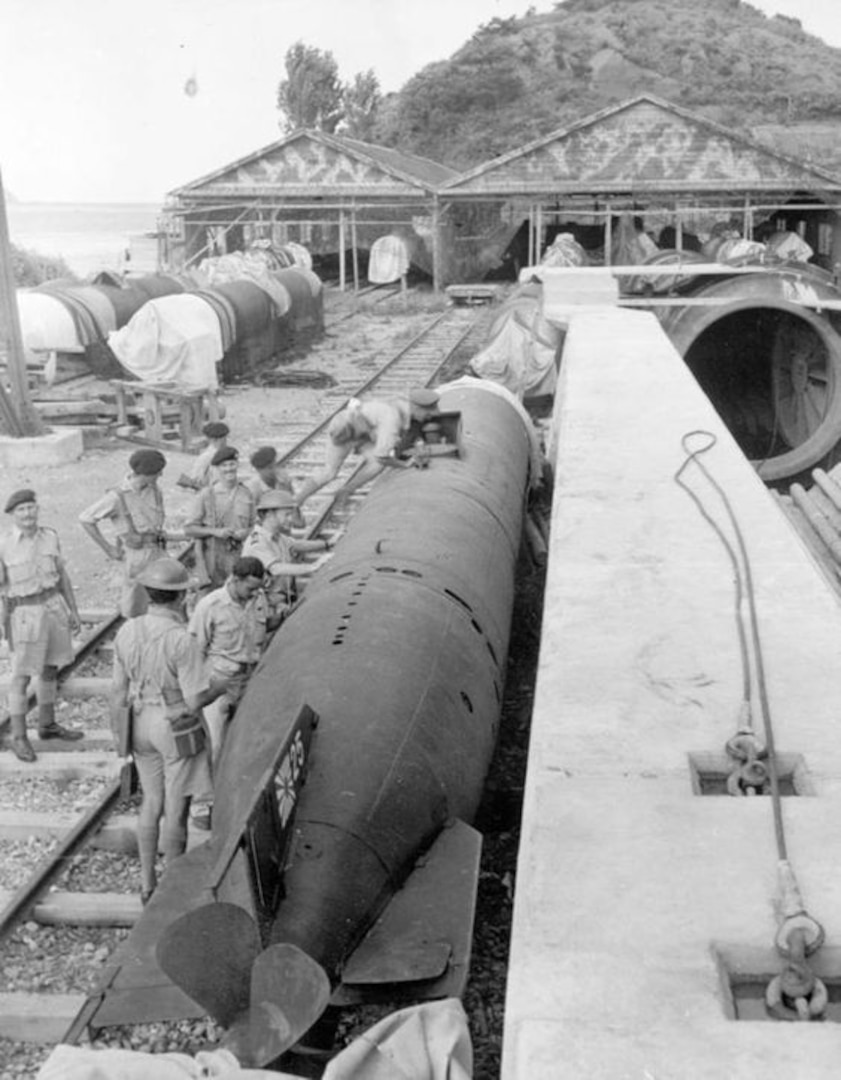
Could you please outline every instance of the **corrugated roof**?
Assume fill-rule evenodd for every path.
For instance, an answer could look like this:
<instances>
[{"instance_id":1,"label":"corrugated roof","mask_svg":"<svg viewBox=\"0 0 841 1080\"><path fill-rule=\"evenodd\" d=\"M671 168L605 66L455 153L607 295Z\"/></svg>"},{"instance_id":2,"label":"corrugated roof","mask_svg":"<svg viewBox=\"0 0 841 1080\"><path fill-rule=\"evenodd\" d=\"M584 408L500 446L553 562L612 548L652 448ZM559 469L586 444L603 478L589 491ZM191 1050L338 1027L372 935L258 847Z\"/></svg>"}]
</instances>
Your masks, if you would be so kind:
<instances>
[{"instance_id":1,"label":"corrugated roof","mask_svg":"<svg viewBox=\"0 0 841 1080\"><path fill-rule=\"evenodd\" d=\"M176 189L168 194L177 197L193 196L224 197L241 194L247 197L310 194L315 187L322 194L366 195L387 194L391 196L427 194L458 175L455 171L424 158L337 135L301 128L288 136Z\"/></svg>"},{"instance_id":2,"label":"corrugated roof","mask_svg":"<svg viewBox=\"0 0 841 1080\"><path fill-rule=\"evenodd\" d=\"M656 97L644 95L604 110L467 171L442 186L447 194L541 194L625 191L642 192L712 191L841 190L841 178L827 171L779 153L747 137Z\"/></svg>"}]
</instances>

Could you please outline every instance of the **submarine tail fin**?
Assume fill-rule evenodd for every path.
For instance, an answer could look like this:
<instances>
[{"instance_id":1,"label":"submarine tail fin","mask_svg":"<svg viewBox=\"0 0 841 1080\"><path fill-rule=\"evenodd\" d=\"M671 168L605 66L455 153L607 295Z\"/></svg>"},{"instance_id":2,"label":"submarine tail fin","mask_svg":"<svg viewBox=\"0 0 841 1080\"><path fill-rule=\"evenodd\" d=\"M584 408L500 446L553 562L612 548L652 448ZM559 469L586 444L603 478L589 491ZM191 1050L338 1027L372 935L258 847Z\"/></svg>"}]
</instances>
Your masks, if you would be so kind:
<instances>
[{"instance_id":1,"label":"submarine tail fin","mask_svg":"<svg viewBox=\"0 0 841 1080\"><path fill-rule=\"evenodd\" d=\"M229 1027L238 1015L247 1010L250 1000L251 970L259 955L261 946L257 924L244 909L234 904L216 902L186 913L170 924L162 934L156 948L157 961L163 972L193 1000L205 1009L222 1026Z\"/></svg>"},{"instance_id":2,"label":"submarine tail fin","mask_svg":"<svg viewBox=\"0 0 841 1080\"><path fill-rule=\"evenodd\" d=\"M243 1067L262 1068L294 1045L319 1018L329 1003L331 991L329 978L321 965L297 946L287 943L278 943L268 947L255 960L251 974L251 1000L249 1008L234 1023L225 1037L224 1045L233 1052Z\"/></svg>"}]
</instances>

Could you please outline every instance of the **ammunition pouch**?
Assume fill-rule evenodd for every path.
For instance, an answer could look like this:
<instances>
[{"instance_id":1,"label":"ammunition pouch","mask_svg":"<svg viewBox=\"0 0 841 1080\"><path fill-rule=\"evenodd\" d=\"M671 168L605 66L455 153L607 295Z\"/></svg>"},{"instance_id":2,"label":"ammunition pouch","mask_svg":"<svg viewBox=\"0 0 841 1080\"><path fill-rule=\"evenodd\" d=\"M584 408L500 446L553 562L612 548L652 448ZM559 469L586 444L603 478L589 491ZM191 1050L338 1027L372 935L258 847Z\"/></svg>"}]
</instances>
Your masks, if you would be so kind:
<instances>
[{"instance_id":1,"label":"ammunition pouch","mask_svg":"<svg viewBox=\"0 0 841 1080\"><path fill-rule=\"evenodd\" d=\"M206 735L204 727L200 718L189 714L181 719L186 722L190 722L188 727L178 728L173 723L172 728L175 747L178 759L193 757L205 748L206 742Z\"/></svg>"},{"instance_id":2,"label":"ammunition pouch","mask_svg":"<svg viewBox=\"0 0 841 1080\"><path fill-rule=\"evenodd\" d=\"M118 756L122 758L128 757L131 751L132 739L133 709L131 705L115 708L112 714L112 727L115 740L115 745Z\"/></svg>"},{"instance_id":3,"label":"ammunition pouch","mask_svg":"<svg viewBox=\"0 0 841 1080\"><path fill-rule=\"evenodd\" d=\"M180 759L194 756L206 746L206 735L201 716L188 711L180 691L163 689L162 694L165 705L165 712L173 734L177 756Z\"/></svg>"}]
</instances>

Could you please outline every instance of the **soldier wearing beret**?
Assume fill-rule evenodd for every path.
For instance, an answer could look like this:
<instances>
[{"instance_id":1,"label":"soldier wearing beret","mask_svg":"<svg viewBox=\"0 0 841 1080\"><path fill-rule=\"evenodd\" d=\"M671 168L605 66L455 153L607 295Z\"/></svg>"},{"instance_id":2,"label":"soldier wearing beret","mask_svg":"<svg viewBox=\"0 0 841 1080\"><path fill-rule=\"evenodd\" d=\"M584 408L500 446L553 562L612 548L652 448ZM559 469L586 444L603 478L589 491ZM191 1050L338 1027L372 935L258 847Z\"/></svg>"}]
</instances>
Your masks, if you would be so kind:
<instances>
[{"instance_id":1,"label":"soldier wearing beret","mask_svg":"<svg viewBox=\"0 0 841 1080\"><path fill-rule=\"evenodd\" d=\"M4 511L12 517L12 528L0 538L0 605L4 629L9 639L12 661L9 707L11 718L11 748L19 759L25 762L34 762L37 756L26 734L27 684L35 676L38 704L38 734L41 739L81 740L83 732L64 727L55 721L58 669L73 659L71 631L81 626L73 589L62 556L56 531L38 525L38 507L35 491L23 488L9 496Z\"/></svg>"},{"instance_id":2,"label":"soldier wearing beret","mask_svg":"<svg viewBox=\"0 0 841 1080\"><path fill-rule=\"evenodd\" d=\"M164 455L156 449L139 449L129 457L129 472L121 482L80 514L79 523L110 559L124 562L124 582L120 603L120 612L127 619L146 612L147 600L145 591L136 578L150 562L166 554L165 509L158 482L166 463ZM113 540L106 539L99 524L107 519L111 523Z\"/></svg>"},{"instance_id":3,"label":"soldier wearing beret","mask_svg":"<svg viewBox=\"0 0 841 1080\"><path fill-rule=\"evenodd\" d=\"M262 446L253 452L250 458L250 462L256 474L245 482L255 501L255 505L259 504L260 496L269 491L283 491L294 496L294 488L291 477L278 463L276 449L270 446ZM305 524L304 516L295 507L291 523L292 527L303 528Z\"/></svg>"},{"instance_id":4,"label":"soldier wearing beret","mask_svg":"<svg viewBox=\"0 0 841 1080\"><path fill-rule=\"evenodd\" d=\"M254 498L249 490L238 478L238 451L233 447L227 446L218 450L212 459L212 464L218 474L216 479L198 493L188 514L185 524L185 533L196 540L197 571L203 588L219 588L227 579L234 563L241 553L243 542L253 527L255 516Z\"/></svg>"},{"instance_id":5,"label":"soldier wearing beret","mask_svg":"<svg viewBox=\"0 0 841 1080\"><path fill-rule=\"evenodd\" d=\"M293 495L284 490L269 490L262 494L256 506L257 523L243 545L243 556L254 556L263 563L268 577L266 589L271 615L271 626L278 626L296 597L295 582L297 578L313 574L324 562L324 557L311 563L300 561L303 555L313 552L327 552L334 546L335 538L301 539L291 537L291 530L295 523L295 516L298 512Z\"/></svg>"},{"instance_id":6,"label":"soldier wearing beret","mask_svg":"<svg viewBox=\"0 0 841 1080\"><path fill-rule=\"evenodd\" d=\"M208 441L207 447L198 455L189 471L180 475L176 482L180 486L200 490L216 477L212 475L212 460L218 450L225 448L230 431L228 425L221 421L213 421L205 424L202 429L202 433Z\"/></svg>"},{"instance_id":7,"label":"soldier wearing beret","mask_svg":"<svg viewBox=\"0 0 841 1080\"><path fill-rule=\"evenodd\" d=\"M354 452L362 456L364 462L360 470L339 489L335 502L337 509L343 505L353 491L372 480L395 458L397 448L413 421L422 422L438 410L438 392L427 388L416 388L409 392L407 398L394 400L371 399L364 402L354 398L334 417L327 430L328 444L324 467L301 487L297 500L299 507L313 494L336 477L345 459Z\"/></svg>"}]
</instances>

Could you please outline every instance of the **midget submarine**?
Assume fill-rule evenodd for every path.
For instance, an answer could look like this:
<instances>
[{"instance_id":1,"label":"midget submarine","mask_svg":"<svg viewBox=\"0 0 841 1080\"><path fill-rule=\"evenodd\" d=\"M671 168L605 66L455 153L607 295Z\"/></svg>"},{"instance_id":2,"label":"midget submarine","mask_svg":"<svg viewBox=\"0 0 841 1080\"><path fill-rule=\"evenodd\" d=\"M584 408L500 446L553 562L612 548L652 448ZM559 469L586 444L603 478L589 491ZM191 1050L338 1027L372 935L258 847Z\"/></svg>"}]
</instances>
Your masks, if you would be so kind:
<instances>
[{"instance_id":1,"label":"midget submarine","mask_svg":"<svg viewBox=\"0 0 841 1080\"><path fill-rule=\"evenodd\" d=\"M301 600L268 647L237 709L217 771L212 836L174 862L75 1022L76 1030L209 1015L227 1029L225 1043L246 1066L263 1067L293 1046L330 1009L367 1001L412 1002L461 994L468 972L481 837L472 826L495 745L500 719L517 563L529 484L536 483L541 461L530 419L514 396L496 384L466 377L439 387L441 416L423 468L387 469L373 485L326 564L311 579Z\"/></svg>"}]
</instances>

